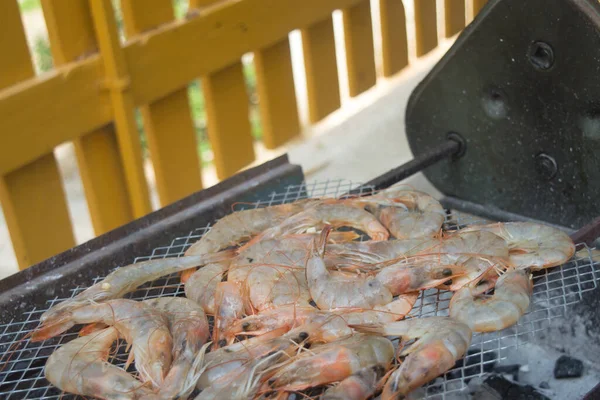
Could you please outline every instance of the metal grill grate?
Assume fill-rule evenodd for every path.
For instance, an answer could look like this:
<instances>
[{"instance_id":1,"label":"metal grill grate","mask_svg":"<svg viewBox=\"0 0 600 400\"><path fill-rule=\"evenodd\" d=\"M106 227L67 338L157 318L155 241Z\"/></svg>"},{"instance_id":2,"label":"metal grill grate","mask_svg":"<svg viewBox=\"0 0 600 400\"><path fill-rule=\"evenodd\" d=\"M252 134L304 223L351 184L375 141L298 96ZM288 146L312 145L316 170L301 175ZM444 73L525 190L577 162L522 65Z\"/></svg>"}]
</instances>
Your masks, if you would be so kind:
<instances>
[{"instance_id":1,"label":"metal grill grate","mask_svg":"<svg viewBox=\"0 0 600 400\"><path fill-rule=\"evenodd\" d=\"M484 334L475 334L468 354L460 365L424 388L424 397L430 399L446 399L447 395L466 388L465 379L483 374L488 365L504 358L507 350L532 341L537 332L546 329L550 321L563 315L569 306L580 301L582 293L596 288L600 277L600 265L592 260L592 250L580 244L577 248L581 256L560 267L545 271L534 278L533 302L528 313L520 319L517 325L500 332ZM73 329L60 336L43 342L34 343L22 338L38 326L41 314L49 308L65 299L54 298L48 302L46 309L34 309L23 314L23 318L0 326L0 353L5 355L0 366L0 398L9 400L22 399L72 399L76 396L66 395L51 385L43 376L43 369L48 356L59 346L77 337L77 328ZM237 204L233 210L237 210L285 203L308 197L340 196L358 185L349 181L335 180L287 187L285 192L272 194L263 201L251 204ZM442 316L448 315L448 308L451 296L450 292L431 289L422 292L410 315L411 317ZM171 275L144 285L126 297L138 300L164 296L182 296L184 292L177 275ZM211 228L205 227L193 231L187 236L174 239L169 246L156 248L151 255L136 258L134 262L160 258L181 256L189 247ZM466 225L489 222L462 214L449 212L444 226L445 230L453 230ZM117 353L115 364L123 366L124 344ZM73 297L86 287L77 287L71 290ZM104 277L96 277L95 283Z\"/></svg>"}]
</instances>

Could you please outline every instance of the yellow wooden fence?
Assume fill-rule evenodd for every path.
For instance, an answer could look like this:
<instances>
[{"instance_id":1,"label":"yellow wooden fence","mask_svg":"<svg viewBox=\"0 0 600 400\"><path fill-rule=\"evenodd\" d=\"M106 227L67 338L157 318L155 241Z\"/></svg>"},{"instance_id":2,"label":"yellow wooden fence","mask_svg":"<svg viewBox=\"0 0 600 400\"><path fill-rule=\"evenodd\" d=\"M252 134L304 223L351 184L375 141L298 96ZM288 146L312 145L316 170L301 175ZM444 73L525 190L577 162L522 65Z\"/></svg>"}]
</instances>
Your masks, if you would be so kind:
<instances>
[{"instance_id":1,"label":"yellow wooden fence","mask_svg":"<svg viewBox=\"0 0 600 400\"><path fill-rule=\"evenodd\" d=\"M73 142L95 233L100 234L151 212L149 192L143 169L142 150L135 119L135 109L141 110L161 205L166 205L202 188L201 175L193 123L186 88L190 81L200 78L205 99L208 133L218 177L224 179L255 160L241 56L253 51L264 145L274 149L300 133L288 35L292 30L301 29L310 122L314 123L341 107L332 13L342 9L349 92L353 97L377 84L370 0L190 0L188 15L175 21L172 0L120 0L127 43L121 44L111 0L41 0L55 66L51 72L35 77L17 0L0 1L0 178L0 199L20 269L76 245L53 149L64 142ZM408 65L407 35L405 9L402 0L379 0L383 75L390 77ZM436 0L414 0L417 55L422 56L437 46ZM465 3L478 10L486 0L444 0L446 37L457 34L465 25Z\"/></svg>"}]
</instances>

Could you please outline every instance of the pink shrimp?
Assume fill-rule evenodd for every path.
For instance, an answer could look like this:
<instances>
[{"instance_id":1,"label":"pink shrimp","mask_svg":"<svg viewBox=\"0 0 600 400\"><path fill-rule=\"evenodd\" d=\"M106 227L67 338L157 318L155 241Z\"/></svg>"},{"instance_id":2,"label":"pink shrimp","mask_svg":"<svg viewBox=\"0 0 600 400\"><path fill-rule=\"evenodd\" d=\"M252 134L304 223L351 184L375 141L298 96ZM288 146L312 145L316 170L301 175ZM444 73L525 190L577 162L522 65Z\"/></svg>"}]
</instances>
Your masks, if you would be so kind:
<instances>
[{"instance_id":1,"label":"pink shrimp","mask_svg":"<svg viewBox=\"0 0 600 400\"><path fill-rule=\"evenodd\" d=\"M204 312L201 307L192 301L182 297L163 297L143 301L144 303L164 313L168 320L170 329L173 339L172 364L160 390L161 398L187 398L193 391L203 365L202 361L206 347L206 343L210 334L208 321Z\"/></svg>"},{"instance_id":2,"label":"pink shrimp","mask_svg":"<svg viewBox=\"0 0 600 400\"><path fill-rule=\"evenodd\" d=\"M319 400L366 400L375 394L378 389L378 383L383 377L386 371L386 366L383 364L376 364L364 368L356 372L343 380L338 384L325 391Z\"/></svg>"},{"instance_id":3,"label":"pink shrimp","mask_svg":"<svg viewBox=\"0 0 600 400\"><path fill-rule=\"evenodd\" d=\"M237 284L229 282L220 282L217 286L215 297L216 308L215 317L215 323L213 333L213 349L222 347L228 342L224 334L233 323L242 317L244 310L244 300L241 293L240 288Z\"/></svg>"},{"instance_id":4,"label":"pink shrimp","mask_svg":"<svg viewBox=\"0 0 600 400\"><path fill-rule=\"evenodd\" d=\"M41 322L50 323L54 320L60 319L62 314L72 311L79 307L100 303L113 299L121 298L126 294L135 290L141 285L167 275L185 270L197 266L230 259L234 255L234 251L224 251L219 253L186 257L157 259L136 263L116 269L102 280L77 295L54 306L41 315Z\"/></svg>"},{"instance_id":5,"label":"pink shrimp","mask_svg":"<svg viewBox=\"0 0 600 400\"><path fill-rule=\"evenodd\" d=\"M132 348L130 359L135 358L135 366L144 382L150 381L156 387L160 387L171 365L172 338L166 317L159 311L141 302L123 299L117 299L98 304L85 306L63 314L59 320L55 320L52 324L43 324L32 333L31 341L41 341L55 336L67 330L76 324L83 324L99 322L114 326Z\"/></svg>"},{"instance_id":6,"label":"pink shrimp","mask_svg":"<svg viewBox=\"0 0 600 400\"><path fill-rule=\"evenodd\" d=\"M207 314L215 315L215 293L218 285L222 280L223 274L228 270L229 262L218 263L210 264L196 271L186 280L184 288L186 297L200 305Z\"/></svg>"},{"instance_id":7,"label":"pink shrimp","mask_svg":"<svg viewBox=\"0 0 600 400\"><path fill-rule=\"evenodd\" d=\"M293 359L290 364L278 370L269 380L270 386L278 390L303 390L307 388L343 380L354 373L365 367L378 364L388 365L393 358L394 350L393 344L387 338L367 335L355 334L347 338L323 345L311 347L310 352L302 353Z\"/></svg>"},{"instance_id":8,"label":"pink shrimp","mask_svg":"<svg viewBox=\"0 0 600 400\"><path fill-rule=\"evenodd\" d=\"M260 241L275 238L287 234L302 233L310 228L314 228L318 229L328 225L335 227L350 226L368 234L374 240L387 240L389 236L387 229L371 214L359 207L334 201L322 202L318 204L290 217L283 222L264 231L249 242L246 246L250 246Z\"/></svg>"},{"instance_id":9,"label":"pink shrimp","mask_svg":"<svg viewBox=\"0 0 600 400\"><path fill-rule=\"evenodd\" d=\"M463 323L448 317L430 317L426 318L416 318L385 324L363 325L353 326L357 331L379 335L392 336L398 336L404 341L417 340L401 351L400 356L406 356L400 367L393 372L385 385L381 398L387 400L398 398L402 398L415 389L428 382L447 371L454 366L457 360L463 357L471 343L472 333L468 326Z\"/></svg>"},{"instance_id":10,"label":"pink shrimp","mask_svg":"<svg viewBox=\"0 0 600 400\"><path fill-rule=\"evenodd\" d=\"M115 328L111 327L70 341L60 347L51 354L46 363L44 370L45 377L53 385L66 392L83 396L91 396L102 399L129 400L159 400L158 396L151 390L124 370L106 361L112 345L118 338L119 334Z\"/></svg>"}]
</instances>

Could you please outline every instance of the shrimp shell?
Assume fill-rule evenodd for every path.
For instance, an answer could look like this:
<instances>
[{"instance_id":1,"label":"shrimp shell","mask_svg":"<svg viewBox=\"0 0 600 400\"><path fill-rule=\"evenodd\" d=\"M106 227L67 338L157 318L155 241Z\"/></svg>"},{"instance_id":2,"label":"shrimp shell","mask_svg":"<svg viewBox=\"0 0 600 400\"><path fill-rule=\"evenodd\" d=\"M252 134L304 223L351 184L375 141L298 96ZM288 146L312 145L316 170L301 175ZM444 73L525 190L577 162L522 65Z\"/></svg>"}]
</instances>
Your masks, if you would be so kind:
<instances>
[{"instance_id":1,"label":"shrimp shell","mask_svg":"<svg viewBox=\"0 0 600 400\"><path fill-rule=\"evenodd\" d=\"M276 372L274 376L269 380L271 387L281 390L303 390L307 388L343 380L354 373L365 367L377 364L389 365L393 357L394 349L392 342L383 337L367 335L355 334L353 336L320 346L312 347L309 352L300 354L287 365Z\"/></svg>"},{"instance_id":2,"label":"shrimp shell","mask_svg":"<svg viewBox=\"0 0 600 400\"><path fill-rule=\"evenodd\" d=\"M481 292L481 288L467 286L454 293L449 306L449 312L451 317L466 324L475 332L490 332L504 329L517 323L529 307L532 294L532 283L528 272L521 270L510 270L498 279L492 296L476 296Z\"/></svg>"},{"instance_id":3,"label":"shrimp shell","mask_svg":"<svg viewBox=\"0 0 600 400\"><path fill-rule=\"evenodd\" d=\"M161 398L187 398L194 389L202 363L198 363L199 357L203 357L202 349L210 334L208 321L202 308L191 300L181 297L162 297L143 301L144 303L161 311L167 317L173 340L172 358L173 362L160 390Z\"/></svg>"},{"instance_id":4,"label":"shrimp shell","mask_svg":"<svg viewBox=\"0 0 600 400\"><path fill-rule=\"evenodd\" d=\"M371 309L377 306L392 302L392 294L379 280L371 276L362 276L348 277L343 275L330 273L327 268L323 257L325 250L325 242L331 227L326 227L323 231L321 238L313 243L312 255L308 260L306 266L306 276L311 296L319 308L325 310L347 307L366 308Z\"/></svg>"},{"instance_id":5,"label":"shrimp shell","mask_svg":"<svg viewBox=\"0 0 600 400\"><path fill-rule=\"evenodd\" d=\"M565 232L547 225L528 222L510 222L485 225L471 226L462 230L462 232L481 231L491 232L501 237L508 243L511 265L518 269L529 268L535 271L560 265L565 263L575 254L575 246L572 240Z\"/></svg>"},{"instance_id":6,"label":"shrimp shell","mask_svg":"<svg viewBox=\"0 0 600 400\"><path fill-rule=\"evenodd\" d=\"M114 328L110 327L83 337L79 337L64 344L52 353L46 363L44 370L45 377L53 385L66 392L83 396L91 396L95 398L117 400L154 400L159 398L151 390L124 370L107 362L106 360L112 345L118 338L118 331Z\"/></svg>"},{"instance_id":7,"label":"shrimp shell","mask_svg":"<svg viewBox=\"0 0 600 400\"><path fill-rule=\"evenodd\" d=\"M224 251L216 254L185 257L156 259L132 264L116 269L99 282L70 299L64 301L47 310L40 318L41 322L49 323L60 318L62 314L83 306L104 302L113 299L121 298L126 294L133 291L143 284L154 280L166 275L202 265L229 259L234 255L233 251Z\"/></svg>"},{"instance_id":8,"label":"shrimp shell","mask_svg":"<svg viewBox=\"0 0 600 400\"><path fill-rule=\"evenodd\" d=\"M394 237L399 239L412 238L422 238L433 237L439 234L446 215L444 209L440 203L428 194L420 191L408 190L396 187L391 187L374 195L353 200L360 203L366 203L367 209L373 212Z\"/></svg>"},{"instance_id":9,"label":"shrimp shell","mask_svg":"<svg viewBox=\"0 0 600 400\"><path fill-rule=\"evenodd\" d=\"M207 233L187 250L185 255L200 255L212 253L219 251L224 248L234 245L238 245L242 240L252 237L282 222L287 218L322 201L318 199L304 199L291 203L271 206L267 207L238 211L228 215L218 220Z\"/></svg>"},{"instance_id":10,"label":"shrimp shell","mask_svg":"<svg viewBox=\"0 0 600 400\"><path fill-rule=\"evenodd\" d=\"M343 380L338 384L325 391L319 400L365 400L374 395L377 390L377 384L384 374L386 370L385 365L381 364L377 364L363 368L360 370Z\"/></svg>"},{"instance_id":11,"label":"shrimp shell","mask_svg":"<svg viewBox=\"0 0 600 400\"><path fill-rule=\"evenodd\" d=\"M195 272L186 280L184 288L186 297L200 305L207 314L214 315L215 311L215 293L219 282L220 284L223 274L228 270L228 263L226 262L210 264L199 269Z\"/></svg>"},{"instance_id":12,"label":"shrimp shell","mask_svg":"<svg viewBox=\"0 0 600 400\"><path fill-rule=\"evenodd\" d=\"M463 357L471 343L472 333L468 326L463 323L448 317L429 317L405 320L386 324L355 326L356 331L389 336L399 336L404 341L417 339L414 343L403 349L399 356L407 356L399 367L390 376L381 395L382 400L402 398L415 389L432 380L452 368L458 359Z\"/></svg>"},{"instance_id":13,"label":"shrimp shell","mask_svg":"<svg viewBox=\"0 0 600 400\"><path fill-rule=\"evenodd\" d=\"M150 381L156 387L160 387L171 365L172 357L172 338L166 317L159 311L141 302L123 299L116 299L103 303L81 307L63 315L60 321L55 321L52 325L44 324L32 333L31 340L35 342L53 337L67 330L76 324L82 324L100 322L115 327L132 348L132 354L135 358L135 364L141 378L145 382Z\"/></svg>"}]
</instances>

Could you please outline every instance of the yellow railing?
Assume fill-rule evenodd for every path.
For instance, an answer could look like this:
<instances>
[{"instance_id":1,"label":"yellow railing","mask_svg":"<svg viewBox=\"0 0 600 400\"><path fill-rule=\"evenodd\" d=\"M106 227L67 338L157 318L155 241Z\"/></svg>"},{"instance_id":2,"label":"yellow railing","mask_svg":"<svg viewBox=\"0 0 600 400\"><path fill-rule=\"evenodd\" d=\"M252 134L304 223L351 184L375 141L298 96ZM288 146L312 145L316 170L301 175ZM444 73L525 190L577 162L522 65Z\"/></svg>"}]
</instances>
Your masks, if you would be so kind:
<instances>
[{"instance_id":1,"label":"yellow railing","mask_svg":"<svg viewBox=\"0 0 600 400\"><path fill-rule=\"evenodd\" d=\"M100 234L151 212L149 192L144 174L141 145L134 112L140 108L162 206L202 188L195 133L186 90L188 83L200 77L205 100L208 131L218 178L224 179L255 160L241 56L253 51L264 145L274 149L300 133L288 33L301 29L310 122L315 123L340 107L340 100L332 12L342 9L349 92L353 97L375 85L376 79L370 0L191 0L186 18L175 21L172 0L120 0L127 43L121 44L111 0L41 0L56 69L40 76L35 76L16 0L0 1L0 55L0 199L20 269L74 246L75 241L53 148L63 143L73 141L95 233ZM379 0L383 74L390 77L408 65L407 37L405 10L401 0ZM414 0L417 55L421 56L437 46L436 0ZM460 31L465 26L465 0L444 0L447 38ZM485 1L469 0L467 4L478 10Z\"/></svg>"}]
</instances>

